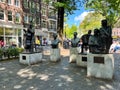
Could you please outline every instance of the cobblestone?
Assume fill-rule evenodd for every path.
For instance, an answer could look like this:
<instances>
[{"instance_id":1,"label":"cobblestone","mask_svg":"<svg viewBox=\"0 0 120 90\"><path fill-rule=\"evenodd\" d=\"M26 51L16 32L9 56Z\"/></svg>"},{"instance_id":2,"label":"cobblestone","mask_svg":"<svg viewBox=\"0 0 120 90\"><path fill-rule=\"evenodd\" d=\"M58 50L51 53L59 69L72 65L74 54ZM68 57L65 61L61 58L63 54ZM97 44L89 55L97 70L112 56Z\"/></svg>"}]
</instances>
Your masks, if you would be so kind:
<instances>
[{"instance_id":1,"label":"cobblestone","mask_svg":"<svg viewBox=\"0 0 120 90\"><path fill-rule=\"evenodd\" d=\"M69 58L69 50L60 49L65 52L63 54L62 52L61 60L60 62L54 63L50 62L49 59L49 55L44 56L44 58L45 60L41 63L29 66L20 64L18 60L4 61L0 62L0 90L119 90L120 88L120 71L119 67L120 63L120 55L118 54L114 54L115 60L115 68L113 80L106 80L102 79L94 78L93 77L89 78L86 76L87 72L87 70L88 69L79 67L74 63L71 64L68 62ZM66 55L65 53L66 51Z\"/></svg>"}]
</instances>

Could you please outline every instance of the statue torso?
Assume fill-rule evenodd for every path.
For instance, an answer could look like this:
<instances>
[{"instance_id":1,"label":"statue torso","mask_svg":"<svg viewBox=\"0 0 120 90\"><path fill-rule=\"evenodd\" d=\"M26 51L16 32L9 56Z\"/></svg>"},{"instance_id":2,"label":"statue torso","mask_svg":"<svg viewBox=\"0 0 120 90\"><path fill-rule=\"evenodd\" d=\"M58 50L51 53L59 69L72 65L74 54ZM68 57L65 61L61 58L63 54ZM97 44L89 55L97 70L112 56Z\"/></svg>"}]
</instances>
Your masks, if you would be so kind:
<instances>
[{"instance_id":1,"label":"statue torso","mask_svg":"<svg viewBox=\"0 0 120 90\"><path fill-rule=\"evenodd\" d=\"M77 47L80 40L79 38L74 38L72 39L71 40L71 46L73 47Z\"/></svg>"},{"instance_id":2,"label":"statue torso","mask_svg":"<svg viewBox=\"0 0 120 90\"><path fill-rule=\"evenodd\" d=\"M52 44L52 48L58 48L59 40L60 39L57 39L53 40L51 46Z\"/></svg>"}]
</instances>

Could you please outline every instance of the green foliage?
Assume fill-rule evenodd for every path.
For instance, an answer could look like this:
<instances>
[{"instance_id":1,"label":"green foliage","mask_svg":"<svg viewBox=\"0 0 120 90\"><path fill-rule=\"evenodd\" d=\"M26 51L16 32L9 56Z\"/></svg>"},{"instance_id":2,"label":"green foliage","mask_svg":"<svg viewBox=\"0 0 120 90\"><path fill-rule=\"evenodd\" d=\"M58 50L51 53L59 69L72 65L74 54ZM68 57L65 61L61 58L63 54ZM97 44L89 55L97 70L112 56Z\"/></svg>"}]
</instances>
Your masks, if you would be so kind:
<instances>
[{"instance_id":1,"label":"green foliage","mask_svg":"<svg viewBox=\"0 0 120 90\"><path fill-rule=\"evenodd\" d=\"M76 32L77 32L77 26L76 25L72 25L70 28L67 24L64 29L64 36L66 32L66 37L70 39L73 38L73 33Z\"/></svg>"},{"instance_id":2,"label":"green foliage","mask_svg":"<svg viewBox=\"0 0 120 90\"><path fill-rule=\"evenodd\" d=\"M115 26L114 25L118 20L119 18L120 20L120 0L88 0L88 2L84 5L88 8L87 9L95 10L94 11L98 12L104 16L105 16L105 17L108 21L109 25Z\"/></svg>"},{"instance_id":3,"label":"green foliage","mask_svg":"<svg viewBox=\"0 0 120 90\"><path fill-rule=\"evenodd\" d=\"M15 57L20 56L18 55L24 51L24 49L22 48L14 48L8 47L10 48L1 48L0 51L0 57L2 57L5 52L5 57L9 57L8 58L15 56Z\"/></svg>"},{"instance_id":4,"label":"green foliage","mask_svg":"<svg viewBox=\"0 0 120 90\"><path fill-rule=\"evenodd\" d=\"M63 7L65 9L65 13L68 14L72 14L74 10L75 10L79 9L77 8L83 5L83 3L84 3L88 0L57 0L57 2L56 2L49 0L43 0L48 3L52 3L52 7L53 6L57 9L61 7Z\"/></svg>"},{"instance_id":5,"label":"green foliage","mask_svg":"<svg viewBox=\"0 0 120 90\"><path fill-rule=\"evenodd\" d=\"M116 22L118 23L115 23L114 27L119 28L120 28L120 19Z\"/></svg>"},{"instance_id":6,"label":"green foliage","mask_svg":"<svg viewBox=\"0 0 120 90\"><path fill-rule=\"evenodd\" d=\"M0 47L0 58L1 60L3 53L3 51Z\"/></svg>"},{"instance_id":7,"label":"green foliage","mask_svg":"<svg viewBox=\"0 0 120 90\"><path fill-rule=\"evenodd\" d=\"M94 30L96 28L100 28L101 26L101 21L104 17L100 14L98 13L93 12L89 13L81 23L80 22L79 29L81 31L78 31L82 33L80 34L85 34L89 31L87 30Z\"/></svg>"},{"instance_id":8,"label":"green foliage","mask_svg":"<svg viewBox=\"0 0 120 90\"><path fill-rule=\"evenodd\" d=\"M64 14L68 15L69 14L73 14L74 9L75 10L78 10L79 7L82 6L85 1L88 1L86 0L57 0L57 2L51 1L53 0L43 0L46 1L49 5L49 3L57 9L54 11L58 11L58 21L57 19L58 23L57 26L58 24L57 29L59 30L57 30L60 37L62 38L63 31L64 19Z\"/></svg>"}]
</instances>

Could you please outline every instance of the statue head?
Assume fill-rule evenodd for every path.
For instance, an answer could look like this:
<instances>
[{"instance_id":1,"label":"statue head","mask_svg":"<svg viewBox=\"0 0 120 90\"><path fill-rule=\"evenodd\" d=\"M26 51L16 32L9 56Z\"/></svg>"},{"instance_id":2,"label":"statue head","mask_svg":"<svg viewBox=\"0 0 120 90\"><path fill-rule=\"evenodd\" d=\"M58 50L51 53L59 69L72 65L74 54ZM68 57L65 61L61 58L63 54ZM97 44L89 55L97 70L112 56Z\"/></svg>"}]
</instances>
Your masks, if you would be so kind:
<instances>
[{"instance_id":1,"label":"statue head","mask_svg":"<svg viewBox=\"0 0 120 90\"><path fill-rule=\"evenodd\" d=\"M107 26L107 20L105 19L101 21L102 26L105 27Z\"/></svg>"},{"instance_id":2,"label":"statue head","mask_svg":"<svg viewBox=\"0 0 120 90\"><path fill-rule=\"evenodd\" d=\"M95 28L97 29L94 29L94 36L98 36L100 33L99 29Z\"/></svg>"},{"instance_id":3,"label":"statue head","mask_svg":"<svg viewBox=\"0 0 120 90\"><path fill-rule=\"evenodd\" d=\"M77 32L74 32L74 38L78 37L77 36Z\"/></svg>"},{"instance_id":4,"label":"statue head","mask_svg":"<svg viewBox=\"0 0 120 90\"><path fill-rule=\"evenodd\" d=\"M55 32L53 35L54 40L55 39L57 38L57 34Z\"/></svg>"},{"instance_id":5,"label":"statue head","mask_svg":"<svg viewBox=\"0 0 120 90\"><path fill-rule=\"evenodd\" d=\"M93 30L88 30L88 34L90 35L92 31Z\"/></svg>"}]
</instances>

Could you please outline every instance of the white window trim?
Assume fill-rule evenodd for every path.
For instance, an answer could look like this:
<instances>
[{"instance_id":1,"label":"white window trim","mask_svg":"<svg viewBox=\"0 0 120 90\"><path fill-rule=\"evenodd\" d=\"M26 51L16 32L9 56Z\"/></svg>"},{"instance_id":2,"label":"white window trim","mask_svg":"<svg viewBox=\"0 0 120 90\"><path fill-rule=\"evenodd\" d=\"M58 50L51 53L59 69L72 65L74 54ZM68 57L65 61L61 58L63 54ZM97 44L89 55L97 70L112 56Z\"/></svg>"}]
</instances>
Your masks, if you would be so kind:
<instances>
[{"instance_id":1,"label":"white window trim","mask_svg":"<svg viewBox=\"0 0 120 90\"><path fill-rule=\"evenodd\" d=\"M8 5L12 5L12 0L10 0L10 4L8 0L7 4L8 2Z\"/></svg>"},{"instance_id":2,"label":"white window trim","mask_svg":"<svg viewBox=\"0 0 120 90\"><path fill-rule=\"evenodd\" d=\"M21 7L20 6L20 0L15 0L14 3L15 1L15 6L17 7ZM17 5L16 2L16 1L19 2Z\"/></svg>"},{"instance_id":3,"label":"white window trim","mask_svg":"<svg viewBox=\"0 0 120 90\"><path fill-rule=\"evenodd\" d=\"M13 12L12 14L12 21L8 20L8 22L13 22ZM8 12L9 12L9 11L8 10ZM11 10L11 12L12 12L12 11ZM8 13L8 15L9 15L9 14Z\"/></svg>"}]
</instances>

